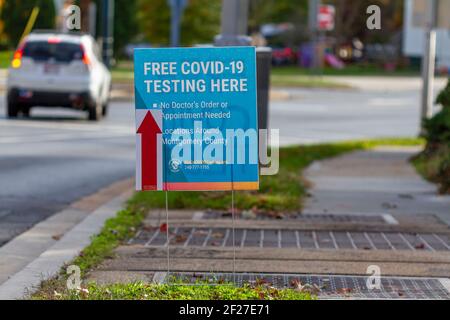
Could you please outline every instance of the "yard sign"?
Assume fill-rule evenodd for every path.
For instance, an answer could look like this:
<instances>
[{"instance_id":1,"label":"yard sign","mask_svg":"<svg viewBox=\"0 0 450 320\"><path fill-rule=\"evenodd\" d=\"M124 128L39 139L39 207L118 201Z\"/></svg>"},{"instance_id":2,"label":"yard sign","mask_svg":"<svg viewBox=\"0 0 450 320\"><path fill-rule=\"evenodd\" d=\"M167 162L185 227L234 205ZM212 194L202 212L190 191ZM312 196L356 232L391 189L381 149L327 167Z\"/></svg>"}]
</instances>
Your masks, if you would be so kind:
<instances>
[{"instance_id":1,"label":"yard sign","mask_svg":"<svg viewBox=\"0 0 450 320\"><path fill-rule=\"evenodd\" d=\"M136 139L136 190L254 190L259 188L257 111L256 89L256 59L254 47L230 47L222 48L213 47L209 48L184 48L136 49L134 55L135 77Z\"/></svg>"}]
</instances>

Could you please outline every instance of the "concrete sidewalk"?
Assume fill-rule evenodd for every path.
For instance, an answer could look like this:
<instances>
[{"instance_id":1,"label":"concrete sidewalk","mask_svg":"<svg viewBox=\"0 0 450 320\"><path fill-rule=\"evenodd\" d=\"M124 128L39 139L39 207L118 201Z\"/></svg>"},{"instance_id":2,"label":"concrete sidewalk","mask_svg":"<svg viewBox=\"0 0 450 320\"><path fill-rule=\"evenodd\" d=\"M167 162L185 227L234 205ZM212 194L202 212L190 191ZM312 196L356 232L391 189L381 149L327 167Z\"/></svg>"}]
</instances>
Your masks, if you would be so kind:
<instances>
[{"instance_id":1,"label":"concrete sidewalk","mask_svg":"<svg viewBox=\"0 0 450 320\"><path fill-rule=\"evenodd\" d=\"M311 196L306 203L305 211L315 213L353 213L362 214L385 213L406 215L419 214L432 214L439 217L448 224L450 224L450 196L438 196L436 186L424 180L415 170L408 160L420 150L415 147L380 147L372 150L354 152L336 158L314 163L306 172L305 176L311 183L312 187L310 191Z\"/></svg>"},{"instance_id":2,"label":"concrete sidewalk","mask_svg":"<svg viewBox=\"0 0 450 320\"><path fill-rule=\"evenodd\" d=\"M323 78L327 81L342 83L358 90L382 92L386 92L390 93L398 91L420 91L422 87L422 78L419 76L324 76ZM447 82L447 77L437 76L436 75L434 85L434 91L437 92L444 88Z\"/></svg>"},{"instance_id":3,"label":"concrete sidewalk","mask_svg":"<svg viewBox=\"0 0 450 320\"><path fill-rule=\"evenodd\" d=\"M123 206L125 202L131 195L133 180L127 179L115 183L77 201L64 210L37 224L33 227L15 238L0 248L0 299L18 299L27 298L29 293L39 286L40 282L53 277L60 272L61 268L76 257L90 242L92 237L102 229L106 220L114 216Z\"/></svg>"}]
</instances>

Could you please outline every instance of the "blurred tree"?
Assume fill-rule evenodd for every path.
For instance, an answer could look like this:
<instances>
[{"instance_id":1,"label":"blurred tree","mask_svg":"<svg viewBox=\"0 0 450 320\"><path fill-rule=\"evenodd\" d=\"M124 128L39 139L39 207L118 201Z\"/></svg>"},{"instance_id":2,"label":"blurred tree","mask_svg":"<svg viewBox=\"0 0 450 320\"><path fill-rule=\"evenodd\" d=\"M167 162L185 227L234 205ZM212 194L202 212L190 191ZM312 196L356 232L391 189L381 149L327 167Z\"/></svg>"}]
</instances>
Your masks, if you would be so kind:
<instances>
[{"instance_id":1,"label":"blurred tree","mask_svg":"<svg viewBox=\"0 0 450 320\"><path fill-rule=\"evenodd\" d=\"M214 36L218 34L220 30L220 18L221 0L188 0L188 4L184 12L181 27L181 41L182 45L190 45L198 43L212 43ZM137 9L140 28L149 42L160 45L168 45L170 36L170 9L166 0L138 0Z\"/></svg>"},{"instance_id":2,"label":"blurred tree","mask_svg":"<svg viewBox=\"0 0 450 320\"><path fill-rule=\"evenodd\" d=\"M287 45L289 46L298 44L306 38L308 34L307 26L308 8L308 0L249 0L250 4L249 11L249 33L259 32L261 25L272 23L292 23L294 27L292 31L269 40L272 45Z\"/></svg>"},{"instance_id":3,"label":"blurred tree","mask_svg":"<svg viewBox=\"0 0 450 320\"><path fill-rule=\"evenodd\" d=\"M115 2L114 30L114 51L116 56L122 55L122 50L124 47L126 45L135 38L139 31L138 26L138 22L136 14L137 12L137 0L119 0Z\"/></svg>"},{"instance_id":4,"label":"blurred tree","mask_svg":"<svg viewBox=\"0 0 450 320\"><path fill-rule=\"evenodd\" d=\"M16 0L14 1L6 1L3 5L0 15L0 20L4 21L4 33L6 34L8 41L8 45L13 48L16 47L24 30L29 17L33 8L36 6L40 6L40 11L33 29L52 29L55 25L55 8L53 0Z\"/></svg>"},{"instance_id":5,"label":"blurred tree","mask_svg":"<svg viewBox=\"0 0 450 320\"><path fill-rule=\"evenodd\" d=\"M284 23L282 22L300 23L306 25L307 21L303 19L307 17L308 7L308 0L250 0L249 17L249 29L258 29L262 24L271 23Z\"/></svg>"},{"instance_id":6,"label":"blurred tree","mask_svg":"<svg viewBox=\"0 0 450 320\"><path fill-rule=\"evenodd\" d=\"M115 0L114 21L114 54L116 57L122 55L124 46L131 42L139 33L139 27L137 17L137 0ZM102 6L103 0L93 0L97 7L97 12L96 37L102 37L102 17L103 11Z\"/></svg>"},{"instance_id":7,"label":"blurred tree","mask_svg":"<svg viewBox=\"0 0 450 320\"><path fill-rule=\"evenodd\" d=\"M336 5L336 14L335 29L332 33L336 38L338 43L345 43L356 37L366 42L375 42L384 43L390 41L392 36L401 30L403 22L403 0L360 0L356 1L346 0L328 0L323 2ZM369 5L378 5L381 10L381 21L382 25L381 30L369 30L366 26L366 21L368 17L366 10Z\"/></svg>"}]
</instances>

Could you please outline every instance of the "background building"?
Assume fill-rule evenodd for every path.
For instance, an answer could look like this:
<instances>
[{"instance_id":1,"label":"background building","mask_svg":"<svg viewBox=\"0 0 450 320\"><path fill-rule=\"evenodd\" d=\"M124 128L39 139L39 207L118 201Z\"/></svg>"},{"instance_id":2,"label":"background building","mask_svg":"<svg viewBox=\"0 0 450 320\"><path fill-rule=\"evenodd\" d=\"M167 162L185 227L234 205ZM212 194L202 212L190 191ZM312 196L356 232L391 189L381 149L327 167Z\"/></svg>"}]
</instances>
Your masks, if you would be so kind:
<instances>
[{"instance_id":1,"label":"background building","mask_svg":"<svg viewBox=\"0 0 450 320\"><path fill-rule=\"evenodd\" d=\"M425 42L426 38L425 34L426 14L427 0L405 0L404 12L403 45L403 54L408 57L419 63L423 54L425 47ZM438 20L443 27L438 27L436 34L436 41L437 45L436 50L437 66L438 70L447 69L450 67L450 30L445 24L445 16L443 15L450 13L450 1L439 1Z\"/></svg>"}]
</instances>

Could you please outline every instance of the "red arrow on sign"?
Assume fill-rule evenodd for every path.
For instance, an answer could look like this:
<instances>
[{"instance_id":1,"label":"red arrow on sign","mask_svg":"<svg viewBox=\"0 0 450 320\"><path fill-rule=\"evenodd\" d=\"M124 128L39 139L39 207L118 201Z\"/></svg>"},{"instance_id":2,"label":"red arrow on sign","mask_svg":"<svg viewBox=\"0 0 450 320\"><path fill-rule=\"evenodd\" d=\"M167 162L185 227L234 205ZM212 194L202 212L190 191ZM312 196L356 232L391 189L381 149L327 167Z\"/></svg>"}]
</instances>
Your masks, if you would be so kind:
<instances>
[{"instance_id":1,"label":"red arrow on sign","mask_svg":"<svg viewBox=\"0 0 450 320\"><path fill-rule=\"evenodd\" d=\"M141 157L142 179L142 190L157 190L157 156L158 152L157 147L157 135L162 133L162 132L150 111L147 113L138 130L137 131L138 134L141 134Z\"/></svg>"}]
</instances>

